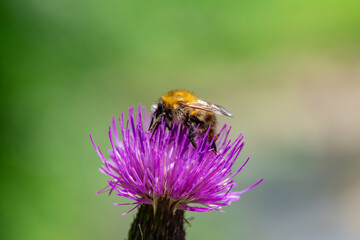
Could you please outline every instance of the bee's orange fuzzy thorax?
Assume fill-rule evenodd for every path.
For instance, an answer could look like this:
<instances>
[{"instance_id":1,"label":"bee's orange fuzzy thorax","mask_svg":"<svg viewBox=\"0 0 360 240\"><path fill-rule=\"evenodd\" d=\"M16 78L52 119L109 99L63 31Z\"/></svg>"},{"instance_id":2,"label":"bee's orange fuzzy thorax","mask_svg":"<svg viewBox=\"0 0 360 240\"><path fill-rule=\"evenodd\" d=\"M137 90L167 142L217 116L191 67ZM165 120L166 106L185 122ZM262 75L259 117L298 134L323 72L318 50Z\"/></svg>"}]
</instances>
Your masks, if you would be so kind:
<instances>
[{"instance_id":1,"label":"bee's orange fuzzy thorax","mask_svg":"<svg viewBox=\"0 0 360 240\"><path fill-rule=\"evenodd\" d=\"M161 100L164 104L165 102L166 107L175 109L176 108L177 108L180 103L195 102L199 99L193 94L187 91L183 90L175 90L167 93L163 96L162 95Z\"/></svg>"}]
</instances>

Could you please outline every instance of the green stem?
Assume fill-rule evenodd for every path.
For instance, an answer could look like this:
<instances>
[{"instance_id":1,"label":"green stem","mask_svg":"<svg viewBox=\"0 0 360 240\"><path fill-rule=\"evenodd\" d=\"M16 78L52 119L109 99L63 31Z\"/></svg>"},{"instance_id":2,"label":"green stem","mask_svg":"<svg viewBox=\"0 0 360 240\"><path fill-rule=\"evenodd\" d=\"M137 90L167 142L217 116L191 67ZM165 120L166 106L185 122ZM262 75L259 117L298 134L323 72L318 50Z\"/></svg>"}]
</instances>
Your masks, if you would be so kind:
<instances>
[{"instance_id":1,"label":"green stem","mask_svg":"<svg viewBox=\"0 0 360 240\"><path fill-rule=\"evenodd\" d=\"M139 207L138 212L132 224L128 234L128 240L142 239L146 240L150 239L157 240L185 240L184 219L184 210L175 209L177 203L171 202L168 198L158 199L155 203L155 210L153 205L148 205L144 204Z\"/></svg>"}]
</instances>

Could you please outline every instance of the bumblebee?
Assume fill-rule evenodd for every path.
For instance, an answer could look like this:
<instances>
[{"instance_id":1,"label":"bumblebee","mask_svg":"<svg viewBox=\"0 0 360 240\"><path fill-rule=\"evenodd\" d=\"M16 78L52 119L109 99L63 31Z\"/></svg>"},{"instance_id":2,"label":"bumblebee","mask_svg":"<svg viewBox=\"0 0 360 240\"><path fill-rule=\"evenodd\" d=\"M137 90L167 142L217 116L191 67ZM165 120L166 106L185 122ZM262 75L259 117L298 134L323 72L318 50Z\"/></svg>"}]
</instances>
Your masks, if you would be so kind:
<instances>
[{"instance_id":1,"label":"bumblebee","mask_svg":"<svg viewBox=\"0 0 360 240\"><path fill-rule=\"evenodd\" d=\"M217 122L215 114L219 114L225 116L232 117L231 112L225 108L217 105L200 100L193 94L184 90L175 90L167 93L160 98L159 101L152 106L153 115L151 121L148 132L155 133L163 118L166 125L169 130L172 123L182 124L188 128L189 128L188 138L194 147L197 148L196 136L204 134L209 128L208 140L212 145L213 150L216 154L216 146L215 141L217 137L215 135Z\"/></svg>"}]
</instances>

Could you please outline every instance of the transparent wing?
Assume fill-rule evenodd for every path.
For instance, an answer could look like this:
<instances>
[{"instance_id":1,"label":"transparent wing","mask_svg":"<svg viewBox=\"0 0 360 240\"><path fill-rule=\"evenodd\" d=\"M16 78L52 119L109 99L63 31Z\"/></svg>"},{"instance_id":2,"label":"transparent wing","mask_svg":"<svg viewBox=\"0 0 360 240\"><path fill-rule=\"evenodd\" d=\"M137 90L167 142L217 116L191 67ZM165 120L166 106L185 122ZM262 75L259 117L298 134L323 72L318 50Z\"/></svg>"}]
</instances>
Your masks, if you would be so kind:
<instances>
[{"instance_id":1,"label":"transparent wing","mask_svg":"<svg viewBox=\"0 0 360 240\"><path fill-rule=\"evenodd\" d=\"M230 111L223 107L215 104L210 103L200 100L196 101L198 102L191 102L183 103L183 105L189 107L199 109L217 114L223 115L225 116L232 117L232 115Z\"/></svg>"}]
</instances>

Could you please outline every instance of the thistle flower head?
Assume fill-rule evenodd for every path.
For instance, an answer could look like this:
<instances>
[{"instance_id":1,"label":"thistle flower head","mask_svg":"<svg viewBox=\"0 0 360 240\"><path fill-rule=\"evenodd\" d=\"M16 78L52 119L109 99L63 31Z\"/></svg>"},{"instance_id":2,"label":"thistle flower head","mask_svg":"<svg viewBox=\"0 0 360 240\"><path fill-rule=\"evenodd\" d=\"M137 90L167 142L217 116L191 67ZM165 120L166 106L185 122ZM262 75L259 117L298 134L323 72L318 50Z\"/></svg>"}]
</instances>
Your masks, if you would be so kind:
<instances>
[{"instance_id":1,"label":"thistle flower head","mask_svg":"<svg viewBox=\"0 0 360 240\"><path fill-rule=\"evenodd\" d=\"M143 204L150 204L154 206L159 199L166 199L177 209L201 212L216 210L221 211L221 207L230 205L231 202L239 200L241 194L256 186L261 180L243 191L231 191L236 184L233 179L243 168L249 159L236 171L232 172L234 163L244 145L243 136L239 135L234 141L227 139L231 128L224 125L219 132L217 142L218 149L216 155L212 150L206 134L198 137L198 147L194 149L187 137L189 130L181 125L172 124L170 131L166 129L166 123L162 123L154 134L147 133L150 117L140 105L136 114L133 107L129 109L129 117L125 124L123 114L117 119L113 118L108 132L111 145L108 159L106 159L100 148L95 145L90 135L90 137L95 149L103 163L100 170L112 179L107 181L108 186L98 192L115 191L118 196L122 196L132 200L133 202L119 205L136 205L129 212Z\"/></svg>"}]
</instances>

